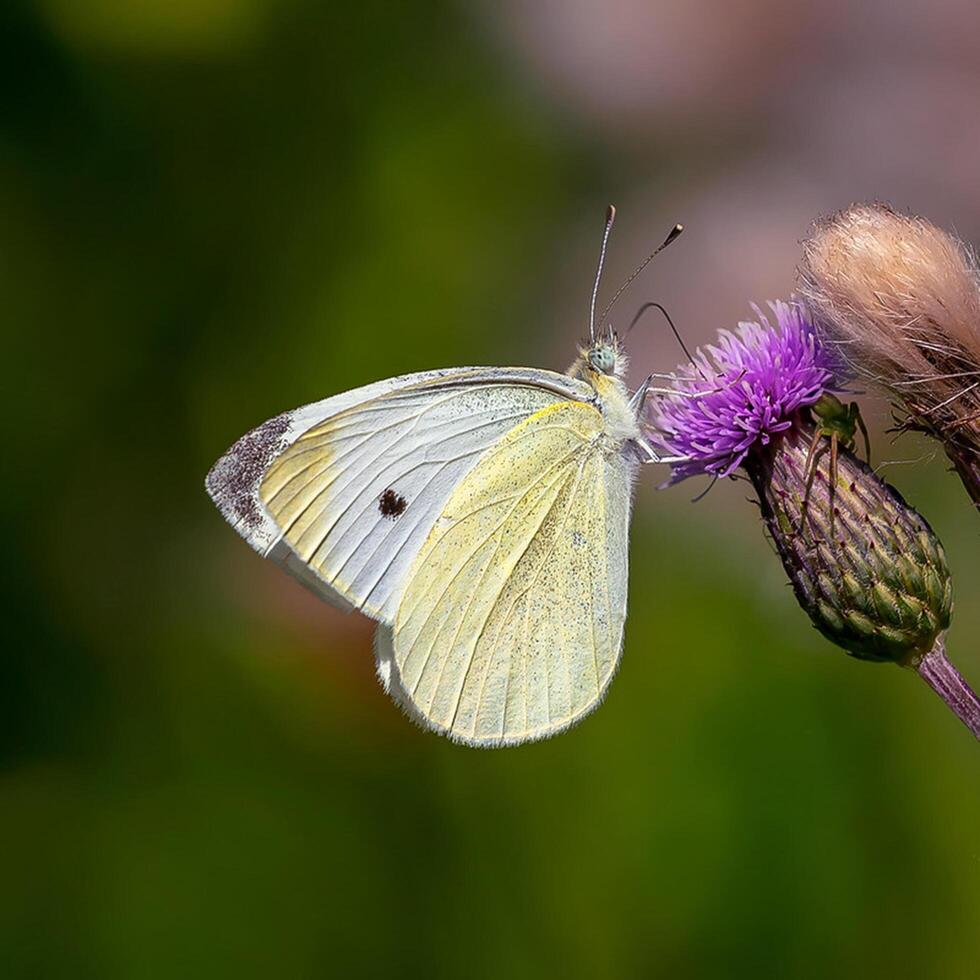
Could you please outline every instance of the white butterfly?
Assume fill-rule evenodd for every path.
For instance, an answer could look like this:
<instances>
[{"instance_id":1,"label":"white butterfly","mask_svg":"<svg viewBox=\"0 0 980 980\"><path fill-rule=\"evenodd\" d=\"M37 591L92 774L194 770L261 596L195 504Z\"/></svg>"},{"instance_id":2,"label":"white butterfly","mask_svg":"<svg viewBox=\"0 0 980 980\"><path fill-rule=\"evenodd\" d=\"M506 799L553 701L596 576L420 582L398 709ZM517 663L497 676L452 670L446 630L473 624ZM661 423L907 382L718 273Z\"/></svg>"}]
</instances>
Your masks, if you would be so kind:
<instances>
[{"instance_id":1,"label":"white butterfly","mask_svg":"<svg viewBox=\"0 0 980 980\"><path fill-rule=\"evenodd\" d=\"M381 381L278 416L241 438L213 466L205 485L223 515L256 551L279 562L317 593L378 619L377 670L387 690L422 724L468 745L510 745L547 737L578 722L599 704L619 664L627 605L628 531L633 481L639 463L660 459L642 431L640 418L650 378L631 396L624 382L625 357L613 331L595 335L595 300L614 209L610 208L592 300L591 341L565 375L535 369L487 367L431 371Z\"/></svg>"}]
</instances>

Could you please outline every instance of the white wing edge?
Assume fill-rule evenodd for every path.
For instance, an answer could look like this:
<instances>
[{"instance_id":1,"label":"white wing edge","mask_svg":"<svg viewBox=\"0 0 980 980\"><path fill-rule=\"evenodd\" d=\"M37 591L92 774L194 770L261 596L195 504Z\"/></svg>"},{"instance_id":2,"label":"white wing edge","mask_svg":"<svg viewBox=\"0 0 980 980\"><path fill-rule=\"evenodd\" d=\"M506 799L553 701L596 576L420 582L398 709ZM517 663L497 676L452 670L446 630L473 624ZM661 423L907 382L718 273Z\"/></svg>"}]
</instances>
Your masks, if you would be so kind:
<instances>
[{"instance_id":1,"label":"white wing edge","mask_svg":"<svg viewBox=\"0 0 980 980\"><path fill-rule=\"evenodd\" d=\"M527 736L484 739L471 739L449 728L437 724L418 710L402 683L399 670L395 661L393 628L385 623L379 623L375 632L374 649L377 676L384 690L409 719L421 728L446 737L452 742L472 748L487 749L514 747L550 739L578 725L602 705L619 670L622 662L622 644L614 667L597 697L577 715L557 727Z\"/></svg>"},{"instance_id":2,"label":"white wing edge","mask_svg":"<svg viewBox=\"0 0 980 980\"><path fill-rule=\"evenodd\" d=\"M264 557L273 557L318 593L323 594L322 583L310 568L301 574L299 559L288 561L291 550L280 546L281 532L260 498L259 488L265 473L272 462L310 428L345 410L387 394L421 386L444 387L482 383L527 385L545 389L571 400L592 400L594 390L584 382L551 371L523 368L465 367L421 372L379 381L281 414L265 422L242 437L219 458L206 477L205 488L224 517L255 551Z\"/></svg>"}]
</instances>

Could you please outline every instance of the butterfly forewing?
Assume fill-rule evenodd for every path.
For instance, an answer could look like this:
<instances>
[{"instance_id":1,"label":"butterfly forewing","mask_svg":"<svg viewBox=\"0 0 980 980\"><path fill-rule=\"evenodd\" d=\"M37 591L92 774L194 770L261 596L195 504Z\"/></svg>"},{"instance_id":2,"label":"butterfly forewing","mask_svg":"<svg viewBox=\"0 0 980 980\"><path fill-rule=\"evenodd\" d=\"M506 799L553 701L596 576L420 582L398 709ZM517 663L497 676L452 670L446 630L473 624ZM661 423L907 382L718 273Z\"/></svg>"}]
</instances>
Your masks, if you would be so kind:
<instances>
[{"instance_id":1,"label":"butterfly forewing","mask_svg":"<svg viewBox=\"0 0 980 980\"><path fill-rule=\"evenodd\" d=\"M270 555L324 595L336 595L380 620L392 620L411 564L453 490L486 451L516 425L539 410L583 394L584 385L557 374L525 369L475 368L408 376L366 387L276 418L241 439L213 468L206 486L224 514L259 552Z\"/></svg>"}]
</instances>

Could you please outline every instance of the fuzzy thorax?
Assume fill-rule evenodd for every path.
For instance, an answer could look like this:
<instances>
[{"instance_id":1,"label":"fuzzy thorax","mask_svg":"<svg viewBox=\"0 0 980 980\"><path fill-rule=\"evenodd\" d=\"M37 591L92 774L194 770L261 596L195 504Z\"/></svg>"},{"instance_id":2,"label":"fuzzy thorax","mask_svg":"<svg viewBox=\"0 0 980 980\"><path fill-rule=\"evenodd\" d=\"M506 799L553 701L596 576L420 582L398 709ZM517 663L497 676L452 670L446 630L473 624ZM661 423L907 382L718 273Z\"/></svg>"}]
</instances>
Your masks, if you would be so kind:
<instances>
[{"instance_id":1,"label":"fuzzy thorax","mask_svg":"<svg viewBox=\"0 0 980 980\"><path fill-rule=\"evenodd\" d=\"M608 440L610 451L617 451L628 441L643 442L636 411L631 404L629 391L623 379L628 368L628 358L615 334L610 332L588 345L580 345L578 357L566 373L584 381L592 387L605 421L604 438Z\"/></svg>"}]
</instances>

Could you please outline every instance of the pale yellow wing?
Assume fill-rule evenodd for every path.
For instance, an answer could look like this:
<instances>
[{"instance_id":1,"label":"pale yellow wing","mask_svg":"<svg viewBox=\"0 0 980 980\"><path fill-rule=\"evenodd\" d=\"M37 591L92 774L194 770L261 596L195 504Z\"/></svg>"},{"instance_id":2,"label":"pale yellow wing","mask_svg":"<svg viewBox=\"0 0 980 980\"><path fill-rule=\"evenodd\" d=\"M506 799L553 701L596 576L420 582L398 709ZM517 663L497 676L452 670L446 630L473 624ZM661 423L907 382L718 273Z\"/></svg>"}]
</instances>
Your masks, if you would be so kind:
<instances>
[{"instance_id":1,"label":"pale yellow wing","mask_svg":"<svg viewBox=\"0 0 980 980\"><path fill-rule=\"evenodd\" d=\"M461 368L403 376L351 391L276 417L241 438L214 464L205 484L222 513L255 550L279 562L326 599L353 605L382 622L392 622L410 566L452 491L482 455L519 422L547 405L592 394L588 384L550 372L521 368Z\"/></svg>"},{"instance_id":2,"label":"pale yellow wing","mask_svg":"<svg viewBox=\"0 0 980 980\"><path fill-rule=\"evenodd\" d=\"M542 409L515 427L488 452L454 490L414 562L389 638L392 692L429 726L472 744L510 744L545 737L574 723L599 704L620 657L626 606L628 524L632 464L605 446L603 416L594 406L580 402L565 402ZM383 648L380 652L383 673L387 668Z\"/></svg>"}]
</instances>

